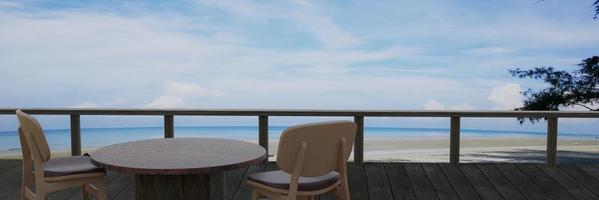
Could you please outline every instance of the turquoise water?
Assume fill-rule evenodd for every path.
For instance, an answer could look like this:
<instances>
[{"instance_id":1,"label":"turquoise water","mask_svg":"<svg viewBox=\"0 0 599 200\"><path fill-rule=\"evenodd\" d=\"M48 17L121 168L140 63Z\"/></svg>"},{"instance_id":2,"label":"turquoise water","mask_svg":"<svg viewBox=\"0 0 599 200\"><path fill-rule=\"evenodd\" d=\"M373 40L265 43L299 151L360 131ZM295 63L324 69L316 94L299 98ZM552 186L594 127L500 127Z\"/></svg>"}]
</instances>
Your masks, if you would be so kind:
<instances>
[{"instance_id":1,"label":"turquoise water","mask_svg":"<svg viewBox=\"0 0 599 200\"><path fill-rule=\"evenodd\" d=\"M162 138L164 129L161 127L137 127L135 128L94 128L82 129L82 144L83 148L94 148L122 142L153 138ZM175 137L205 137L222 138L253 141L257 141L258 134L258 127L254 126L220 126L216 127L175 127ZM373 127L365 127L365 139L375 139L401 137L446 137L449 133L449 129L413 128ZM546 133L542 132L525 132L505 131L483 130L466 130L461 130L461 136L504 137L545 137ZM45 134L51 149L70 149L70 129L61 129L59 130L46 130ZM0 152L15 151L19 151L20 146L16 131L2 131L0 134ZM599 135L559 133L559 137L568 137L582 139L597 139ZM271 140L277 140L280 134L286 127L280 126L271 126L269 129L269 136Z\"/></svg>"}]
</instances>

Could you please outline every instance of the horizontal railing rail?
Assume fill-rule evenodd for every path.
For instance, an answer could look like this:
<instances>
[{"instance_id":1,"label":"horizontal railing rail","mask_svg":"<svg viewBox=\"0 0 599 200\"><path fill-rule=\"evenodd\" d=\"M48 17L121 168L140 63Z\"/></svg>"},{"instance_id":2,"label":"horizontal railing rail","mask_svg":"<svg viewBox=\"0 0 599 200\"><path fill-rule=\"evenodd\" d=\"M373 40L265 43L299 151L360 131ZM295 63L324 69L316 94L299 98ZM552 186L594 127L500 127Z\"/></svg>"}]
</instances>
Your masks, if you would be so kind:
<instances>
[{"instance_id":1,"label":"horizontal railing rail","mask_svg":"<svg viewBox=\"0 0 599 200\"><path fill-rule=\"evenodd\" d=\"M558 118L599 118L599 112L581 111L522 111L470 110L342 110L306 109L151 109L143 108L138 109L92 108L21 108L24 112L41 115L69 115L71 127L71 155L81 155L81 138L80 115L149 115L164 116L164 138L175 138L174 125L174 116L258 116L258 143L268 151L268 116L301 116L324 117L353 117L355 122L358 126L354 147L354 162L362 163L364 159L364 117L448 117L450 121L449 162L454 165L458 165L460 157L460 121L461 117L476 118L543 118L547 119L547 165L555 166L557 162L557 150ZM7 115L14 114L17 108L0 108L0 115Z\"/></svg>"},{"instance_id":2,"label":"horizontal railing rail","mask_svg":"<svg viewBox=\"0 0 599 200\"><path fill-rule=\"evenodd\" d=\"M217 109L150 109L146 108L140 109L84 108L22 108L22 110L32 114L55 115L70 115L74 114L79 115L201 115L224 116L347 116L392 117L450 117L454 116L463 117L484 117L501 118L524 117L548 117L571 118L599 118L599 112L581 111L523 111L469 110L339 110L317 109ZM14 114L17 108L0 108L0 114Z\"/></svg>"}]
</instances>

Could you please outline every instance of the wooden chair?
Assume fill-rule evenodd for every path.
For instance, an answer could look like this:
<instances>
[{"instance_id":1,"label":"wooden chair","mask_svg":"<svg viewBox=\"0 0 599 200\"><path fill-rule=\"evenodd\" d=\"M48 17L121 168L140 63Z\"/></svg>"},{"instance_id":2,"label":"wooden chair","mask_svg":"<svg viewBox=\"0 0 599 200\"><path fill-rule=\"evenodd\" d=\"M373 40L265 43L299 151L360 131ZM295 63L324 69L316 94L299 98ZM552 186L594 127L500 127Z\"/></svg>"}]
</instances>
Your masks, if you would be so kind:
<instances>
[{"instance_id":1,"label":"wooden chair","mask_svg":"<svg viewBox=\"0 0 599 200\"><path fill-rule=\"evenodd\" d=\"M44 199L49 192L60 190L76 186L80 186L82 190L82 195L83 199L88 199L88 194L91 193L99 200L106 200L106 195L104 181L105 171L92 164L88 156L77 156L57 158L51 158L50 150L42 128L36 119L18 109L16 113L20 123L18 131L23 155L23 168L21 190L21 199ZM35 193L31 188L35 187Z\"/></svg>"},{"instance_id":2,"label":"wooden chair","mask_svg":"<svg viewBox=\"0 0 599 200\"><path fill-rule=\"evenodd\" d=\"M356 124L350 121L333 121L327 122L306 124L290 127L283 132L280 138L277 156L277 165L282 170L257 173L248 176L247 182L253 189L251 200L255 200L264 195L270 199L285 200L306 199L314 199L315 195L331 192L340 199L346 200L350 199L348 186L346 162L350 155L356 132Z\"/></svg>"}]
</instances>

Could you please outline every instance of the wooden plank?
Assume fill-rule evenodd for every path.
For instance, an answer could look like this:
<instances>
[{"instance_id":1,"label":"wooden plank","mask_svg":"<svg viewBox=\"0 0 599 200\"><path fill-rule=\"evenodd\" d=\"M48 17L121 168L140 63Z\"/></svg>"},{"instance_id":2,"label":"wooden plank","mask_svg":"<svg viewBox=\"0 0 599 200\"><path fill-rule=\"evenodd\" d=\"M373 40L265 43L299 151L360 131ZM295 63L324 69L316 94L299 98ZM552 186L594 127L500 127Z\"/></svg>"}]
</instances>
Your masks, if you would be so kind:
<instances>
[{"instance_id":1,"label":"wooden plank","mask_svg":"<svg viewBox=\"0 0 599 200\"><path fill-rule=\"evenodd\" d=\"M265 162L268 162L269 150L269 136L268 129L269 131L268 122L268 116L259 116L259 145L263 147L266 151L267 159L265 159Z\"/></svg>"},{"instance_id":2,"label":"wooden plank","mask_svg":"<svg viewBox=\"0 0 599 200\"><path fill-rule=\"evenodd\" d=\"M549 177L545 175L545 173L538 168L533 164L520 164L516 166L523 172L523 174L533 181L533 183L537 185L546 195L552 198L561 199L574 199L574 197L568 193L569 192Z\"/></svg>"},{"instance_id":3,"label":"wooden plank","mask_svg":"<svg viewBox=\"0 0 599 200\"><path fill-rule=\"evenodd\" d=\"M265 169L267 165L263 164L259 164L261 165L253 165L249 167L244 176L242 180L243 180L238 188L239 188L233 196L233 200L243 200L250 199L251 197L251 189L246 183L247 176L254 173L261 172L265 171Z\"/></svg>"},{"instance_id":4,"label":"wooden plank","mask_svg":"<svg viewBox=\"0 0 599 200\"><path fill-rule=\"evenodd\" d=\"M411 183L413 187L415 195L417 199L422 199L426 200L431 199L438 199L434 186L430 182L424 170L420 164L416 163L405 163L404 167Z\"/></svg>"},{"instance_id":5,"label":"wooden plank","mask_svg":"<svg viewBox=\"0 0 599 200\"><path fill-rule=\"evenodd\" d=\"M598 181L599 181L599 167L598 167L595 165L588 165L584 164L586 165L575 165L589 176L593 177L594 178Z\"/></svg>"},{"instance_id":6,"label":"wooden plank","mask_svg":"<svg viewBox=\"0 0 599 200\"><path fill-rule=\"evenodd\" d=\"M354 143L354 162L358 164L362 164L364 160L364 116L354 116L354 121L356 124L356 133Z\"/></svg>"},{"instance_id":7,"label":"wooden plank","mask_svg":"<svg viewBox=\"0 0 599 200\"><path fill-rule=\"evenodd\" d=\"M142 108L138 109L132 108L125 108L121 109L117 108L40 108L22 108L23 111L32 114L57 115L69 115L73 114L80 115L175 115L218 116L349 116L368 116L389 117L393 116L398 117L449 117L453 116L462 117L482 117L505 118L527 117L540 118L548 117L571 118L599 118L599 112L577 111L502 111L480 110L381 110L360 110L306 109L178 109ZM16 108L0 108L0 114L14 115Z\"/></svg>"},{"instance_id":8,"label":"wooden plank","mask_svg":"<svg viewBox=\"0 0 599 200\"><path fill-rule=\"evenodd\" d=\"M540 189L517 168L512 164L503 163L505 164L497 164L495 165L506 177L527 199L532 200L540 200L549 199Z\"/></svg>"},{"instance_id":9,"label":"wooden plank","mask_svg":"<svg viewBox=\"0 0 599 200\"><path fill-rule=\"evenodd\" d=\"M520 164L475 164L479 171L494 187L506 199L520 199L517 197L505 195L506 193L501 187L507 184L505 178L524 196L528 199L547 199L551 197L555 199L564 199L562 196L556 195L550 192L542 193L548 189L541 190L536 177L543 177L545 182L552 182L553 186L567 193L571 197L566 199L597 199L597 193L599 189L599 165L560 165L556 168L547 168L542 165ZM409 163L405 165L421 167L416 174L402 163L378 163L369 165L383 165L384 170L387 177L388 189L395 199L415 199L416 195L423 196L422 194L417 194L412 182L425 180L433 191L428 193L434 195L434 200L439 192L438 185L446 185L446 183L438 184L436 178L439 174L437 169L431 169L429 165L437 165L457 195L462 199L481 199L475 189L470 185L469 178L465 174L471 164L464 164L460 167L452 167L448 163L438 164L423 164ZM0 169L7 169L0 171L0 178L0 199L16 199L18 195L21 172L21 160L0 160ZM109 199L130 199L134 197L133 179L131 175L109 172L107 178L107 187ZM373 187L368 185L367 173L364 165L359 165L348 163L351 199L369 199L369 190ZM48 199L78 199L80 195L78 189L74 187L72 195L64 195L70 190L64 190L49 197ZM249 190L240 193L242 182L238 186L239 190L234 192L236 199L246 199L239 196L249 197ZM277 169L273 162L268 165L262 165L262 169ZM239 180L245 181L246 172L241 174ZM368 175L379 172L369 169ZM324 196L320 199L332 199L328 196ZM532 169L523 169L531 166L536 167ZM425 178L414 178L419 176Z\"/></svg>"},{"instance_id":10,"label":"wooden plank","mask_svg":"<svg viewBox=\"0 0 599 200\"><path fill-rule=\"evenodd\" d=\"M477 192L472 186L468 179L464 175L461 171L459 167L453 166L448 163L440 163L439 166L446 176L456 192L461 199L481 199L480 195Z\"/></svg>"},{"instance_id":11,"label":"wooden plank","mask_svg":"<svg viewBox=\"0 0 599 200\"><path fill-rule=\"evenodd\" d=\"M422 166L432 184L436 191L437 195L440 199L459 199L457 193L456 193L443 172L436 163L423 163Z\"/></svg>"},{"instance_id":12,"label":"wooden plank","mask_svg":"<svg viewBox=\"0 0 599 200\"><path fill-rule=\"evenodd\" d=\"M164 138L173 138L174 136L174 116L172 115L164 115Z\"/></svg>"},{"instance_id":13,"label":"wooden plank","mask_svg":"<svg viewBox=\"0 0 599 200\"><path fill-rule=\"evenodd\" d=\"M368 200L369 198L368 186L366 185L367 181L365 170L363 165L361 165L353 163L349 163L347 164L348 170L348 182L350 190L350 195L352 199Z\"/></svg>"},{"instance_id":14,"label":"wooden plank","mask_svg":"<svg viewBox=\"0 0 599 200\"><path fill-rule=\"evenodd\" d=\"M7 172L0 176L0 199L3 199L8 196L12 194L11 193L19 191L20 187L22 171L22 166L19 165L7 171Z\"/></svg>"},{"instance_id":15,"label":"wooden plank","mask_svg":"<svg viewBox=\"0 0 599 200\"><path fill-rule=\"evenodd\" d=\"M368 163L364 165L367 181L367 185L370 199L393 199L393 195L391 191L386 172L384 165L380 163Z\"/></svg>"},{"instance_id":16,"label":"wooden plank","mask_svg":"<svg viewBox=\"0 0 599 200\"><path fill-rule=\"evenodd\" d=\"M392 193L395 199L415 200L415 196L414 191L410 183L409 178L403 164L397 163L386 163L384 164L387 174L391 188Z\"/></svg>"},{"instance_id":17,"label":"wooden plank","mask_svg":"<svg viewBox=\"0 0 599 200\"><path fill-rule=\"evenodd\" d=\"M10 160L6 159L4 160L0 160L0 177L3 177L3 175L8 173L14 168L20 166L22 167L22 161L20 160ZM20 177L20 174L19 175Z\"/></svg>"},{"instance_id":18,"label":"wooden plank","mask_svg":"<svg viewBox=\"0 0 599 200\"><path fill-rule=\"evenodd\" d=\"M537 165L538 169L539 168L555 181L565 188L569 193L577 199L598 199L599 197L596 196L583 185L577 182L559 168L557 167L553 167L541 166Z\"/></svg>"},{"instance_id":19,"label":"wooden plank","mask_svg":"<svg viewBox=\"0 0 599 200\"><path fill-rule=\"evenodd\" d=\"M547 120L547 144L546 157L547 165L553 167L556 165L557 161L557 146L558 118L556 117L548 117Z\"/></svg>"},{"instance_id":20,"label":"wooden plank","mask_svg":"<svg viewBox=\"0 0 599 200\"><path fill-rule=\"evenodd\" d=\"M483 199L503 199L500 193L496 190L494 186L484 175L475 164L463 164L459 167L463 173L469 180L474 188Z\"/></svg>"},{"instance_id":21,"label":"wooden plank","mask_svg":"<svg viewBox=\"0 0 599 200\"><path fill-rule=\"evenodd\" d=\"M70 116L70 121L71 141L71 155L74 156L80 156L81 154L81 138L80 119L80 115L73 114L71 115Z\"/></svg>"},{"instance_id":22,"label":"wooden plank","mask_svg":"<svg viewBox=\"0 0 599 200\"><path fill-rule=\"evenodd\" d=\"M68 199L72 197L75 198L75 195L77 198L75 199L81 199L80 187L72 187L64 190L55 191L48 194L46 199L49 200L64 200ZM10 199L12 198L8 198L6 199Z\"/></svg>"},{"instance_id":23,"label":"wooden plank","mask_svg":"<svg viewBox=\"0 0 599 200\"><path fill-rule=\"evenodd\" d=\"M477 164L482 173L484 174L495 187L500 194L506 199L513 199L515 200L526 199L515 186L513 186L511 182L504 176L502 172L497 169L494 164L487 163L489 164Z\"/></svg>"},{"instance_id":24,"label":"wooden plank","mask_svg":"<svg viewBox=\"0 0 599 200\"><path fill-rule=\"evenodd\" d=\"M460 117L454 116L453 115L450 119L450 164L454 165L455 166L459 165L460 155Z\"/></svg>"},{"instance_id":25,"label":"wooden plank","mask_svg":"<svg viewBox=\"0 0 599 200\"><path fill-rule=\"evenodd\" d=\"M599 181L587 174L576 166L574 165L559 165L560 169L566 173L571 177L577 181L585 186L585 187L596 195L599 195Z\"/></svg>"}]
</instances>

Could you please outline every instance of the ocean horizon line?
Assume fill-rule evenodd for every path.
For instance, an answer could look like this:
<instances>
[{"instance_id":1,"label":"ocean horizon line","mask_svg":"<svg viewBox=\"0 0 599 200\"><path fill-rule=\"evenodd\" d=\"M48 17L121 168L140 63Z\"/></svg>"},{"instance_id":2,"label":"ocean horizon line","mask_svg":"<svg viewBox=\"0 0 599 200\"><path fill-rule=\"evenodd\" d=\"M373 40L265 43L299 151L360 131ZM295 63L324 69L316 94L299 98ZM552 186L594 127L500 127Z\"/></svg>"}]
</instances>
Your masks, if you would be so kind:
<instances>
[{"instance_id":1,"label":"ocean horizon line","mask_svg":"<svg viewBox=\"0 0 599 200\"><path fill-rule=\"evenodd\" d=\"M164 137L164 127L160 126L142 126L140 127L119 127L81 128L81 142L83 147L99 147L123 142ZM258 126L232 125L226 126L175 126L175 137L200 137L233 139L249 141L256 141L258 137ZM450 130L445 128L408 128L381 126L366 126L364 130L364 136L365 140L411 139L442 138L448 138ZM462 138L490 138L514 139L523 138L528 138L540 140L544 140L546 136L546 132L536 131L513 131L470 129L461 129L461 134ZM70 129L46 129L45 134L51 149L66 149L70 148ZM15 131L0 131L0 152L13 152L18 150L20 146L16 129ZM599 134L576 134L559 132L559 137L587 141L591 140L595 141L599 141ZM280 135L288 126L269 126L269 140L275 141L279 139Z\"/></svg>"}]
</instances>

